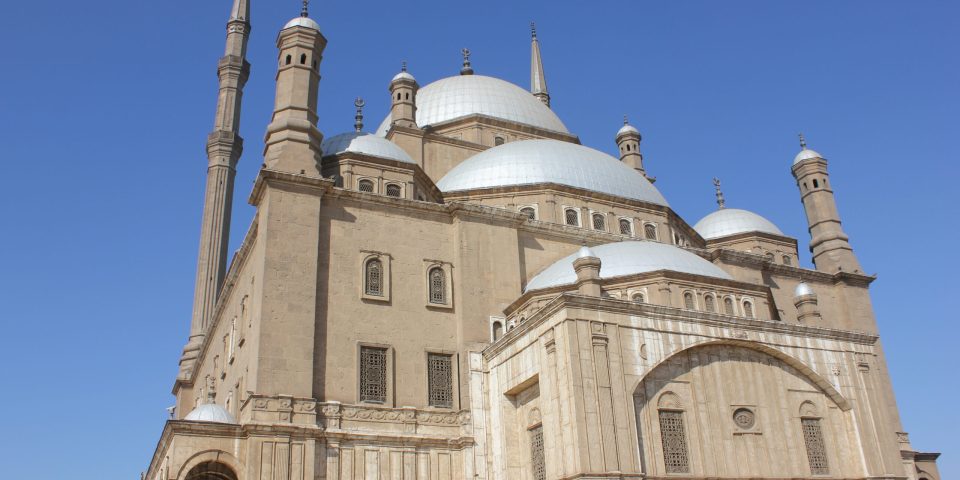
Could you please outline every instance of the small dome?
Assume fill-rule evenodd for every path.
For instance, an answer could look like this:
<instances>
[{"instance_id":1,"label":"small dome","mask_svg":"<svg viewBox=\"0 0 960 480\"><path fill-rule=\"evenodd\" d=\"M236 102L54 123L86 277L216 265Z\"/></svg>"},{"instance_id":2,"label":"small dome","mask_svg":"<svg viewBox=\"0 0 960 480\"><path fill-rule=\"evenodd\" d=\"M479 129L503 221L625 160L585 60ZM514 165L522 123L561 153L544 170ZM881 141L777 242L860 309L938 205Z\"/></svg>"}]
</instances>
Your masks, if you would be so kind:
<instances>
[{"instance_id":1,"label":"small dome","mask_svg":"<svg viewBox=\"0 0 960 480\"><path fill-rule=\"evenodd\" d=\"M308 17L300 16L293 19L286 23L283 29L286 29L294 27L303 27L313 29L317 31L321 31L319 24L310 18Z\"/></svg>"},{"instance_id":2,"label":"small dome","mask_svg":"<svg viewBox=\"0 0 960 480\"><path fill-rule=\"evenodd\" d=\"M801 282L796 288L794 294L795 297L799 297L809 295L813 295L815 294L809 285L805 282Z\"/></svg>"},{"instance_id":3,"label":"small dome","mask_svg":"<svg viewBox=\"0 0 960 480\"><path fill-rule=\"evenodd\" d=\"M605 153L581 145L554 140L538 139L511 142L491 148L469 158L455 167L437 182L437 187L444 192L460 191L496 187L553 183L650 203L667 206L667 202L661 194L644 176Z\"/></svg>"},{"instance_id":4,"label":"small dome","mask_svg":"<svg viewBox=\"0 0 960 480\"><path fill-rule=\"evenodd\" d=\"M231 424L237 424L236 420L229 412L219 405L212 403L204 404L197 407L186 416L183 420Z\"/></svg>"},{"instance_id":5,"label":"small dome","mask_svg":"<svg viewBox=\"0 0 960 480\"><path fill-rule=\"evenodd\" d=\"M402 71L396 75L392 78L391 82L403 79L414 81L416 81L414 77L409 73L405 71Z\"/></svg>"},{"instance_id":6,"label":"small dome","mask_svg":"<svg viewBox=\"0 0 960 480\"><path fill-rule=\"evenodd\" d=\"M565 126L552 110L529 92L511 83L496 78L479 75L460 75L439 80L419 89L416 96L416 123L420 128L475 114L480 114L556 132L569 133ZM391 118L388 114L377 130L378 135L385 136L391 125Z\"/></svg>"},{"instance_id":7,"label":"small dome","mask_svg":"<svg viewBox=\"0 0 960 480\"><path fill-rule=\"evenodd\" d=\"M593 256L600 258L602 263L600 275L602 279L662 270L666 270L725 279L733 279L730 275L712 263L692 253L674 246L650 241L626 241L600 245L592 248ZM533 277L526 287L524 292L563 285L570 285L575 283L577 279L572 263L580 256L578 252L559 260Z\"/></svg>"},{"instance_id":8,"label":"small dome","mask_svg":"<svg viewBox=\"0 0 960 480\"><path fill-rule=\"evenodd\" d=\"M705 239L713 239L743 233L755 231L784 236L783 232L776 227L773 223L761 216L746 210L726 208L715 211L708 215L695 224L693 228Z\"/></svg>"},{"instance_id":9,"label":"small dome","mask_svg":"<svg viewBox=\"0 0 960 480\"><path fill-rule=\"evenodd\" d=\"M585 245L579 249L577 256L577 258L596 257L596 256L590 248Z\"/></svg>"},{"instance_id":10,"label":"small dome","mask_svg":"<svg viewBox=\"0 0 960 480\"><path fill-rule=\"evenodd\" d=\"M322 146L323 156L335 155L345 152L353 152L406 163L416 163L404 150L387 139L364 132L350 132L337 135L323 141Z\"/></svg>"},{"instance_id":11,"label":"small dome","mask_svg":"<svg viewBox=\"0 0 960 480\"><path fill-rule=\"evenodd\" d=\"M624 124L617 133L617 137L627 134L633 134L640 135L640 131L633 126L629 124Z\"/></svg>"},{"instance_id":12,"label":"small dome","mask_svg":"<svg viewBox=\"0 0 960 480\"><path fill-rule=\"evenodd\" d=\"M817 158L824 158L816 151L805 148L796 155L793 163L794 165L800 162L808 159Z\"/></svg>"}]
</instances>

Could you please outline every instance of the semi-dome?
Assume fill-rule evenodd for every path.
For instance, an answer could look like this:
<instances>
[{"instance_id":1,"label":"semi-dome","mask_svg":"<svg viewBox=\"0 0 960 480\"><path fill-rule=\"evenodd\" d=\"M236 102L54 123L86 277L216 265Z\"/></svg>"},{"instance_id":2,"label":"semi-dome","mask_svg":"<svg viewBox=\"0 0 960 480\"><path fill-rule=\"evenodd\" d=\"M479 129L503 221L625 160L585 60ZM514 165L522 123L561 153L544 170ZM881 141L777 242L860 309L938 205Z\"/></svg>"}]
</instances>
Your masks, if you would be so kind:
<instances>
[{"instance_id":1,"label":"semi-dome","mask_svg":"<svg viewBox=\"0 0 960 480\"><path fill-rule=\"evenodd\" d=\"M438 80L419 89L416 96L416 122L418 126L423 127L475 114L480 114L556 132L569 133L565 126L555 113L529 92L511 83L496 78L478 75L461 75ZM385 136L390 127L392 118L388 115L377 130L378 135Z\"/></svg>"},{"instance_id":2,"label":"semi-dome","mask_svg":"<svg viewBox=\"0 0 960 480\"><path fill-rule=\"evenodd\" d=\"M783 236L783 232L771 222L758 214L743 209L723 208L708 215L695 224L693 228L705 239L713 239L731 235L755 231Z\"/></svg>"},{"instance_id":3,"label":"semi-dome","mask_svg":"<svg viewBox=\"0 0 960 480\"><path fill-rule=\"evenodd\" d=\"M644 176L605 153L578 144L545 139L510 142L487 150L469 158L452 169L436 185L442 192L451 192L496 187L553 183L650 203L667 206L667 202L661 194Z\"/></svg>"},{"instance_id":4,"label":"semi-dome","mask_svg":"<svg viewBox=\"0 0 960 480\"><path fill-rule=\"evenodd\" d=\"M324 140L322 144L323 156L334 155L345 152L353 152L406 163L416 163L403 149L386 139L369 133L359 132L346 132Z\"/></svg>"},{"instance_id":5,"label":"semi-dome","mask_svg":"<svg viewBox=\"0 0 960 480\"><path fill-rule=\"evenodd\" d=\"M299 26L313 29L319 31L321 30L319 24L312 19L308 17L304 16L299 16L291 20L284 25L283 29L286 29Z\"/></svg>"},{"instance_id":6,"label":"semi-dome","mask_svg":"<svg viewBox=\"0 0 960 480\"><path fill-rule=\"evenodd\" d=\"M794 165L800 162L808 159L817 158L823 158L819 153L810 149L804 148L796 155L793 163Z\"/></svg>"},{"instance_id":7,"label":"semi-dome","mask_svg":"<svg viewBox=\"0 0 960 480\"><path fill-rule=\"evenodd\" d=\"M601 262L600 279L665 270L732 280L730 275L712 263L690 252L671 245L650 241L623 241L596 246L591 249L593 256L600 258ZM579 251L556 262L539 273L526 285L525 292L562 285L570 285L576 283L577 277L572 263L580 256Z\"/></svg>"},{"instance_id":8,"label":"semi-dome","mask_svg":"<svg viewBox=\"0 0 960 480\"><path fill-rule=\"evenodd\" d=\"M207 403L197 407L186 416L183 420L207 422L233 424L237 423L236 419L224 408L214 403Z\"/></svg>"}]
</instances>

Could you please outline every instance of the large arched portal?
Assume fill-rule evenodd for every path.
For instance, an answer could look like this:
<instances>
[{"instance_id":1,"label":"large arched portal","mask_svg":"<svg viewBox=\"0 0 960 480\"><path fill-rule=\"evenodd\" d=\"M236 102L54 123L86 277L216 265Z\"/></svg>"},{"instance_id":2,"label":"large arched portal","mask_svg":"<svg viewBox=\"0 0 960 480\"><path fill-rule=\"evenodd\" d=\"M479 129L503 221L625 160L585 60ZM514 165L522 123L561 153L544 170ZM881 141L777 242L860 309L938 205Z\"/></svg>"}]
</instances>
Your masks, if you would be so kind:
<instances>
[{"instance_id":1,"label":"large arched portal","mask_svg":"<svg viewBox=\"0 0 960 480\"><path fill-rule=\"evenodd\" d=\"M238 480L237 475L227 466L222 463L213 461L208 461L199 464L192 468L185 477L185 480Z\"/></svg>"},{"instance_id":2,"label":"large arched portal","mask_svg":"<svg viewBox=\"0 0 960 480\"><path fill-rule=\"evenodd\" d=\"M645 471L649 475L686 474L701 477L772 477L803 478L819 475L838 476L860 472L858 456L854 454L856 439L848 436L849 408L846 401L832 387L829 396L822 386L824 379L809 375L809 369L756 349L734 344L710 344L688 349L669 358L648 373L639 384L634 395L640 449ZM838 397L846 408L839 408Z\"/></svg>"}]
</instances>

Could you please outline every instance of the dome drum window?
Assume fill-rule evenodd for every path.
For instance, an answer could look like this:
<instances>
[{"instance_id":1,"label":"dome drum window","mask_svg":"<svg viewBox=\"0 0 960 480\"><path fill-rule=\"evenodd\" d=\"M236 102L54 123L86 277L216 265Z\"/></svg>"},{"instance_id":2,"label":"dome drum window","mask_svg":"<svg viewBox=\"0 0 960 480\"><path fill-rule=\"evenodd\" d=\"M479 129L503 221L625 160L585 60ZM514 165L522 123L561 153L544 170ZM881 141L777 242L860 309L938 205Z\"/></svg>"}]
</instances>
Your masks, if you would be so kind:
<instances>
[{"instance_id":1,"label":"dome drum window","mask_svg":"<svg viewBox=\"0 0 960 480\"><path fill-rule=\"evenodd\" d=\"M696 310L696 304L695 297L693 293L688 291L683 294L684 309L689 310Z\"/></svg>"},{"instance_id":2,"label":"dome drum window","mask_svg":"<svg viewBox=\"0 0 960 480\"><path fill-rule=\"evenodd\" d=\"M357 186L357 190L361 192L370 193L375 193L375 184L373 180L367 179L359 179Z\"/></svg>"},{"instance_id":3,"label":"dome drum window","mask_svg":"<svg viewBox=\"0 0 960 480\"><path fill-rule=\"evenodd\" d=\"M605 222L605 215L601 213L594 213L591 215L592 219L592 225L594 230L606 231Z\"/></svg>"},{"instance_id":4,"label":"dome drum window","mask_svg":"<svg viewBox=\"0 0 960 480\"><path fill-rule=\"evenodd\" d=\"M399 184L391 183L386 185L385 190L386 195L390 197L401 198L402 196L402 188Z\"/></svg>"},{"instance_id":5,"label":"dome drum window","mask_svg":"<svg viewBox=\"0 0 960 480\"><path fill-rule=\"evenodd\" d=\"M519 209L519 213L525 215L528 219L533 220L537 220L537 210L535 206L524 206Z\"/></svg>"},{"instance_id":6,"label":"dome drum window","mask_svg":"<svg viewBox=\"0 0 960 480\"><path fill-rule=\"evenodd\" d=\"M580 226L579 211L574 208L564 208L564 214L565 224L569 226Z\"/></svg>"},{"instance_id":7,"label":"dome drum window","mask_svg":"<svg viewBox=\"0 0 960 480\"><path fill-rule=\"evenodd\" d=\"M621 218L619 221L619 226L620 234L629 236L633 236L633 229L632 220L625 218Z\"/></svg>"},{"instance_id":8,"label":"dome drum window","mask_svg":"<svg viewBox=\"0 0 960 480\"><path fill-rule=\"evenodd\" d=\"M704 297L705 311L711 313L716 313L716 301L714 295L705 295Z\"/></svg>"},{"instance_id":9,"label":"dome drum window","mask_svg":"<svg viewBox=\"0 0 960 480\"><path fill-rule=\"evenodd\" d=\"M644 225L644 235L645 239L652 240L657 240L657 228L655 224L648 223Z\"/></svg>"},{"instance_id":10,"label":"dome drum window","mask_svg":"<svg viewBox=\"0 0 960 480\"><path fill-rule=\"evenodd\" d=\"M734 316L736 314L733 299L730 297L725 297L723 301L724 307L724 315Z\"/></svg>"}]
</instances>

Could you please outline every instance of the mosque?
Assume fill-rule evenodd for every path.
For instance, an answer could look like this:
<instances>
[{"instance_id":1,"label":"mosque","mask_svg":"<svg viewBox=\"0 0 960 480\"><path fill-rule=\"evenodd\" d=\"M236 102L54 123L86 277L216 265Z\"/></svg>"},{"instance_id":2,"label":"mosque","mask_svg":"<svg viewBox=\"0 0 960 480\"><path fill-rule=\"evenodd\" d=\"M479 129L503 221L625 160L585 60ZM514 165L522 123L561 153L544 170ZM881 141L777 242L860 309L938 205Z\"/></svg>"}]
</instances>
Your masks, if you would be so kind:
<instances>
[{"instance_id":1,"label":"mosque","mask_svg":"<svg viewBox=\"0 0 960 480\"><path fill-rule=\"evenodd\" d=\"M173 389L177 402L143 478L151 480L487 479L491 480L602 479L804 479L939 480L935 454L914 451L900 420L868 291L874 276L865 274L842 228L825 157L804 145L789 165L807 217L814 270L801 267L797 241L754 212L726 207L717 182L718 210L692 224L673 211L644 164L640 132L626 122L615 135L619 158L583 145L552 110L537 37L533 32L530 91L500 79L474 74L467 50L460 74L421 85L406 66L389 81L390 113L372 133L363 131L362 101L358 100L355 130L325 137L317 128L321 56L328 40L306 9L278 32L275 110L267 128L262 164L247 201L257 210L239 249L227 260L235 175L243 143L238 131L243 87L248 77L249 0L235 0L227 28L227 48L217 68L220 83L215 128L207 139L208 167L191 330Z\"/></svg>"}]
</instances>

